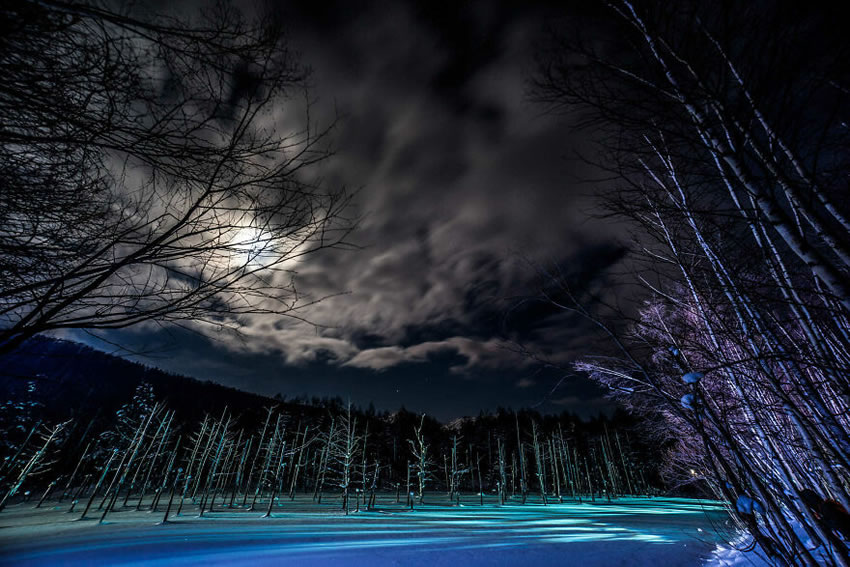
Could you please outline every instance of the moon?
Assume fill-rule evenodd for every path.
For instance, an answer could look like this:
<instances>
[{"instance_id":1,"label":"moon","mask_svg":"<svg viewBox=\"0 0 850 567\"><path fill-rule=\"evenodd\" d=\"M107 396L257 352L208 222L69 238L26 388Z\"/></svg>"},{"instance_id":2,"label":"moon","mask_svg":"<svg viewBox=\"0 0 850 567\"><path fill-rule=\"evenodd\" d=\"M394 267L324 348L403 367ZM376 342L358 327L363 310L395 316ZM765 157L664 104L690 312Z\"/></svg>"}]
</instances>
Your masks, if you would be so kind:
<instances>
[{"instance_id":1,"label":"moon","mask_svg":"<svg viewBox=\"0 0 850 567\"><path fill-rule=\"evenodd\" d=\"M243 265L250 267L255 267L267 264L273 259L270 250L273 239L272 235L268 232L256 227L250 226L239 228L231 239L228 245L228 249L233 255L232 259Z\"/></svg>"}]
</instances>

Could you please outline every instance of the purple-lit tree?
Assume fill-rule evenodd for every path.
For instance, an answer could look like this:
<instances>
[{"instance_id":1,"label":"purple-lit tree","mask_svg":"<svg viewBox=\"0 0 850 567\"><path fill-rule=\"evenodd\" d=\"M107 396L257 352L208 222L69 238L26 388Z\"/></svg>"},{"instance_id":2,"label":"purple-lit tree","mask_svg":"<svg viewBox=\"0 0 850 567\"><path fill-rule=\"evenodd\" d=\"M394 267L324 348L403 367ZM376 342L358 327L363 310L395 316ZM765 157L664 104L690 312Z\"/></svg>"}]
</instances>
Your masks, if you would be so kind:
<instances>
[{"instance_id":1,"label":"purple-lit tree","mask_svg":"<svg viewBox=\"0 0 850 567\"><path fill-rule=\"evenodd\" d=\"M675 439L666 472L680 481L701 479L729 503L737 519L778 563L848 565L842 523L850 507L850 423L847 418L850 407L850 283L850 212L841 191L846 189L848 132L844 115L850 91L845 85L848 42L821 33L820 16L778 7L741 7L733 13L686 2L673 5L614 2L595 15L589 29L605 28L606 41L585 41L583 35L564 34L543 61L536 92L543 101L574 109L596 126L604 149L600 165L615 173L619 182L606 195L607 208L635 226L632 269L647 298L638 313L592 310L579 289L559 273L550 273L546 293L550 300L593 321L618 347L622 358L587 358L577 366L610 388L613 396L636 411L661 418L666 437ZM815 553L804 545L807 538L820 548Z\"/></svg>"}]
</instances>

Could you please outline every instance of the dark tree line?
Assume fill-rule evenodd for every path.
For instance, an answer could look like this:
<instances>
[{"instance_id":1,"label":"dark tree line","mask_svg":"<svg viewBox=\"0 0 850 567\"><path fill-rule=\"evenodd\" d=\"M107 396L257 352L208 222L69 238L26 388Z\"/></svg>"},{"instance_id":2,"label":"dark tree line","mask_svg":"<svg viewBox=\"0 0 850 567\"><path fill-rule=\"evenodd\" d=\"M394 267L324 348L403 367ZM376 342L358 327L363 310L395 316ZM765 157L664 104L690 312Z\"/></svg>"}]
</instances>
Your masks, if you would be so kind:
<instances>
[{"instance_id":1,"label":"dark tree line","mask_svg":"<svg viewBox=\"0 0 850 567\"><path fill-rule=\"evenodd\" d=\"M569 415L543 416L535 412L502 410L442 425L430 417L405 411L376 414L331 399L321 407L270 403L265 410L223 404L197 421L184 419L155 395L153 387L142 382L130 400L108 416L55 423L37 418L21 430L12 418L3 422L0 508L22 500L63 505L87 518L103 518L116 511L145 509L170 514L184 514L184 507L199 515L222 509L285 513L288 500L311 498L317 505L331 501L346 513L377 507L476 504L578 502L651 495L658 492L651 447L643 443L627 416L583 422ZM17 412L38 410L23 403Z\"/></svg>"}]
</instances>

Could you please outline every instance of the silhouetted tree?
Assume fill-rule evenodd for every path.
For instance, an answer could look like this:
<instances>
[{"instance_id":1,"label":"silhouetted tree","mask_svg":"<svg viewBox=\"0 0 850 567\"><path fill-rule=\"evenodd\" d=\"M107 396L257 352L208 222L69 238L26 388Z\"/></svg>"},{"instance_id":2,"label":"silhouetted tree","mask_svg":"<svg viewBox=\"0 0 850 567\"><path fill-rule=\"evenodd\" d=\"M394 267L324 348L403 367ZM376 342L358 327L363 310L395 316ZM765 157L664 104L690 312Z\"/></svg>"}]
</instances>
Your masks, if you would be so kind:
<instances>
[{"instance_id":1,"label":"silhouetted tree","mask_svg":"<svg viewBox=\"0 0 850 567\"><path fill-rule=\"evenodd\" d=\"M225 1L187 15L148 12L137 4L118 9L114 3L23 0L0 8L0 75L0 265L0 353L11 351L34 334L63 328L96 329L122 328L146 321L185 321L236 328L242 315L261 313L292 315L299 302L293 282L293 261L320 249L340 245L351 226L341 217L349 199L344 192L324 190L311 177L311 166L326 158L328 129L318 130L307 118L299 119L294 96L303 92L306 72L288 48L278 18L261 12L251 21Z\"/></svg>"}]
</instances>

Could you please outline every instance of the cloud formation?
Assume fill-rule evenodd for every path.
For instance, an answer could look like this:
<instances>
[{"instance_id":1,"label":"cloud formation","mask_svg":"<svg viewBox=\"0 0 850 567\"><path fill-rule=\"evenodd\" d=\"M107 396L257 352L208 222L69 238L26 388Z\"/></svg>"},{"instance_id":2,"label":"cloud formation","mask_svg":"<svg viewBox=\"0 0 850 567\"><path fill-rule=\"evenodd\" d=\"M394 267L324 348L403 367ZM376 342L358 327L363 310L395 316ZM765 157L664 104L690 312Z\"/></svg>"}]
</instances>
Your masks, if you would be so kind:
<instances>
[{"instance_id":1,"label":"cloud formation","mask_svg":"<svg viewBox=\"0 0 850 567\"><path fill-rule=\"evenodd\" d=\"M530 270L523 258L568 260L589 245L605 240L585 224L583 210L589 203L576 183L576 163L563 159L580 141L572 139L568 124L543 115L522 96L534 37L542 27L543 12L531 10L489 20L460 11L453 15L425 14L410 5L394 4L386 9L368 7L348 13L345 22L311 14L293 13L293 43L315 70L314 85L319 99L313 110L320 121L330 121L338 111L337 152L320 170L325 183L361 187L356 205L362 221L353 238L362 250L306 257L297 267L299 288L313 298L348 291L297 313L319 326L254 317L246 322L246 341L231 343L231 348L280 353L289 365L314 360L319 354L342 366L383 370L401 364L426 362L433 353L452 352L466 358L466 364L453 370L526 364L505 343L512 332L499 323L507 299L529 291ZM334 41L325 41L330 29Z\"/></svg>"},{"instance_id":2,"label":"cloud formation","mask_svg":"<svg viewBox=\"0 0 850 567\"><path fill-rule=\"evenodd\" d=\"M556 262L590 278L600 278L621 256L609 229L587 219L586 210L592 206L591 189L579 181L589 173L571 155L585 143L585 134L577 134L567 120L550 117L524 97L535 41L558 8L508 4L478 7L464 3L331 3L288 5L280 15L291 30L291 42L314 72L312 120L325 126L339 117L334 134L336 153L312 174L330 186L359 188L353 213L362 219L351 239L361 247L356 251L329 251L307 256L292 265L303 301L329 297L294 314L310 322L254 315L244 318L242 336L219 335L205 365L231 354L272 357L291 367L325 364L345 372L368 371L386 377L393 369L421 367L448 360L445 373L452 379L484 374L513 374L505 383L502 397L513 402L517 393L531 397L552 387L529 374L529 361L510 346L515 339L532 345L559 361L566 361L582 348L584 337L573 319L548 307L518 304L518 298L533 293L535 274L528 262ZM248 388L272 377L254 376L239 385Z\"/></svg>"},{"instance_id":3,"label":"cloud formation","mask_svg":"<svg viewBox=\"0 0 850 567\"><path fill-rule=\"evenodd\" d=\"M367 349L361 350L352 358L345 362L344 366L382 370L404 363L427 362L430 355L449 352L466 358L466 364L451 367L452 372L461 373L472 367L485 368L520 367L529 363L528 359L516 354L510 345L499 339L476 340L465 337L452 337L442 341L431 341L419 343L408 347L392 346Z\"/></svg>"}]
</instances>

